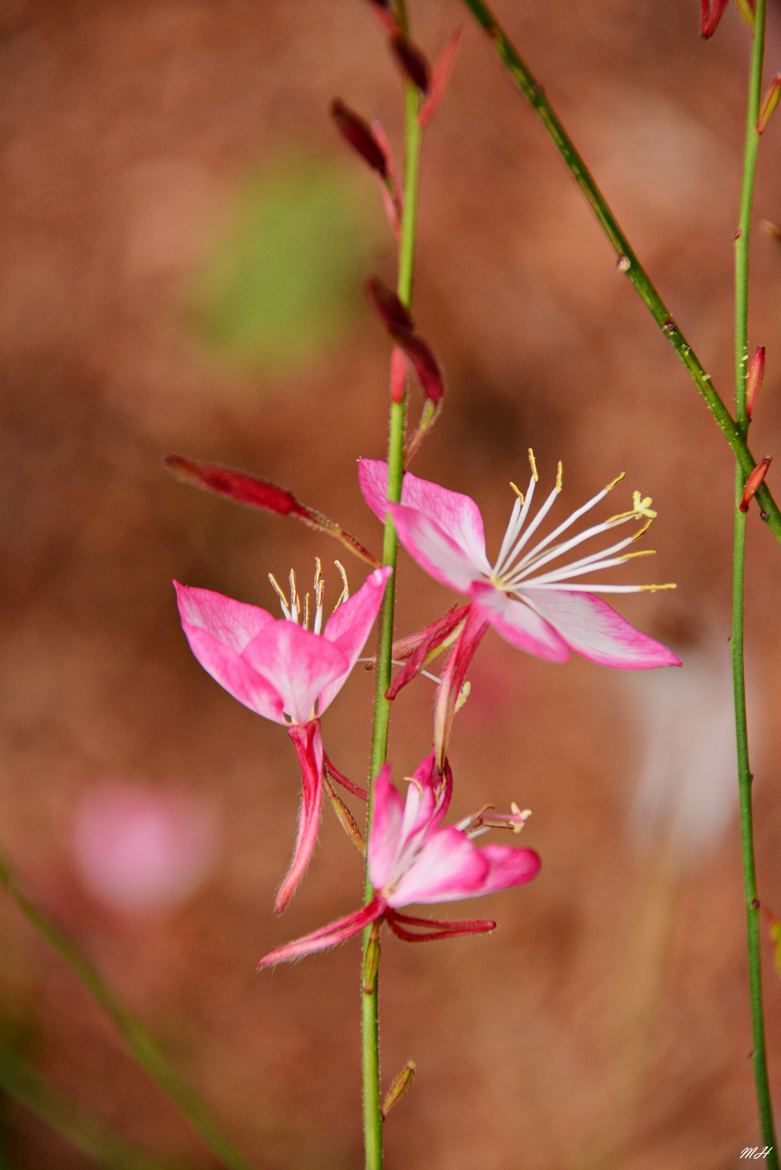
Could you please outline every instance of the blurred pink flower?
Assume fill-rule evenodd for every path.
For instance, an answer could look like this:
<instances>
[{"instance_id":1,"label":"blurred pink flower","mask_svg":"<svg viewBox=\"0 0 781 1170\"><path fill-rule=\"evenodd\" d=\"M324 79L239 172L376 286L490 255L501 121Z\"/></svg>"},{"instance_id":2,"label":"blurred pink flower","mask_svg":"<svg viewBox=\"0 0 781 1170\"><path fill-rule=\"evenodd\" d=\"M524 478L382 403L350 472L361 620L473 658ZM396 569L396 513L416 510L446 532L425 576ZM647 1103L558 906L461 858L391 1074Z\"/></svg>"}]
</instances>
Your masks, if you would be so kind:
<instances>
[{"instance_id":1,"label":"blurred pink flower","mask_svg":"<svg viewBox=\"0 0 781 1170\"><path fill-rule=\"evenodd\" d=\"M195 657L213 678L237 700L255 712L286 727L297 752L302 772L302 801L293 859L276 897L275 908L281 912L291 898L311 858L319 823L322 799L324 756L319 719L343 686L357 660L379 610L390 569L375 569L355 594L348 598L346 584L336 607L323 626L323 585L319 562L316 568L312 614L308 595L301 601L292 572L290 578L290 598L286 598L272 577L272 583L280 596L284 617L278 620L266 611L205 589L191 588L174 582L183 629Z\"/></svg>"},{"instance_id":2,"label":"blurred pink flower","mask_svg":"<svg viewBox=\"0 0 781 1170\"><path fill-rule=\"evenodd\" d=\"M201 885L211 867L216 852L217 830L213 817L203 804L184 792L154 791L119 781L96 786L86 794L76 815L73 833L73 851L78 872L85 887L99 900L115 910L130 912L150 911L182 903Z\"/></svg>"},{"instance_id":3,"label":"blurred pink flower","mask_svg":"<svg viewBox=\"0 0 781 1170\"><path fill-rule=\"evenodd\" d=\"M381 769L375 781L373 821L368 848L368 873L376 891L372 900L358 911L275 950L260 960L259 968L290 961L341 943L373 922L386 921L392 932L409 942L491 931L497 925L491 920L442 920L411 917L398 911L411 904L447 902L486 894L531 881L540 869L540 859L533 849L490 844L478 849L471 839L495 826L520 831L528 815L515 807L509 815L490 815L486 809L455 826L441 827L440 823L448 809L452 791L452 775L448 764L440 774L433 755L428 756L409 780L405 800L392 784L388 764Z\"/></svg>"}]
</instances>

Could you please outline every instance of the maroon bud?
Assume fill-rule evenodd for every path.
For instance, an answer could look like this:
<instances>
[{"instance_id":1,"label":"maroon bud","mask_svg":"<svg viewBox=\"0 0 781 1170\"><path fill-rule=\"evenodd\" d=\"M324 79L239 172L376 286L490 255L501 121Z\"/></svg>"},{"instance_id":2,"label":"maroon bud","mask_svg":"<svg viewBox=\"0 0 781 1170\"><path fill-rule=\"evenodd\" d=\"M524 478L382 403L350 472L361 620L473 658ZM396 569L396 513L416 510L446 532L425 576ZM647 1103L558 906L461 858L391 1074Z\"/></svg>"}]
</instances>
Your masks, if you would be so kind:
<instances>
[{"instance_id":1,"label":"maroon bud","mask_svg":"<svg viewBox=\"0 0 781 1170\"><path fill-rule=\"evenodd\" d=\"M701 0L701 34L703 38L708 39L714 34L727 6L728 0Z\"/></svg>"},{"instance_id":2,"label":"maroon bud","mask_svg":"<svg viewBox=\"0 0 781 1170\"><path fill-rule=\"evenodd\" d=\"M405 330L392 328L390 332L397 344L403 351L410 363L417 377L426 398L433 403L440 402L444 392L444 379L436 359L427 344L418 336Z\"/></svg>"},{"instance_id":3,"label":"maroon bud","mask_svg":"<svg viewBox=\"0 0 781 1170\"><path fill-rule=\"evenodd\" d=\"M427 94L429 90L430 78L430 70L428 62L423 53L399 31L391 37L390 42L392 52L399 66L409 81L411 81L421 93Z\"/></svg>"},{"instance_id":4,"label":"maroon bud","mask_svg":"<svg viewBox=\"0 0 781 1170\"><path fill-rule=\"evenodd\" d=\"M348 107L344 102L337 98L332 101L330 110L339 131L355 152L360 155L370 168L379 173L384 181L388 176L388 165L386 155L366 121Z\"/></svg>"},{"instance_id":5,"label":"maroon bud","mask_svg":"<svg viewBox=\"0 0 781 1170\"><path fill-rule=\"evenodd\" d=\"M751 501L763 482L767 474L772 458L767 455L752 471L747 478L742 497L739 507L742 512L747 513Z\"/></svg>"},{"instance_id":6,"label":"maroon bud","mask_svg":"<svg viewBox=\"0 0 781 1170\"><path fill-rule=\"evenodd\" d=\"M176 455L170 455L165 458L165 464L182 481L226 497L243 504L268 510L281 515L304 515L306 510L289 491L258 479L246 473L222 466L203 463Z\"/></svg>"},{"instance_id":7,"label":"maroon bud","mask_svg":"<svg viewBox=\"0 0 781 1170\"><path fill-rule=\"evenodd\" d=\"M364 287L368 298L373 308L389 330L400 329L411 333L414 329L413 321L409 313L396 294L381 281L378 277L374 276L367 280Z\"/></svg>"}]
</instances>

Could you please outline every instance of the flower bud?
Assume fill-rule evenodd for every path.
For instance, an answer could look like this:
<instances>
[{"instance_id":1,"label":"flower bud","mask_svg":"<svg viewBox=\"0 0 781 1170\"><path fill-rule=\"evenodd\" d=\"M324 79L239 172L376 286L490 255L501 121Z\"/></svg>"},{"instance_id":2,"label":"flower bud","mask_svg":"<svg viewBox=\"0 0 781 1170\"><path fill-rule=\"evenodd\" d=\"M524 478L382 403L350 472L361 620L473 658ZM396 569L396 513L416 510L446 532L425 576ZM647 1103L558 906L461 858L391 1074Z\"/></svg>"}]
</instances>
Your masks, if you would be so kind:
<instances>
[{"instance_id":1,"label":"flower bud","mask_svg":"<svg viewBox=\"0 0 781 1170\"><path fill-rule=\"evenodd\" d=\"M772 458L771 456L766 456L752 471L747 478L739 508L741 512L746 513L752 499L762 484L767 474Z\"/></svg>"},{"instance_id":2,"label":"flower bud","mask_svg":"<svg viewBox=\"0 0 781 1170\"><path fill-rule=\"evenodd\" d=\"M761 107L756 127L757 133L762 134L766 128L768 123L778 104L781 93L781 75L777 74L771 83L766 94Z\"/></svg>"},{"instance_id":3,"label":"flower bud","mask_svg":"<svg viewBox=\"0 0 781 1170\"><path fill-rule=\"evenodd\" d=\"M388 165L386 155L366 121L347 106L344 102L337 98L332 101L330 111L336 125L343 137L356 153L360 155L370 168L375 171L386 181L388 174Z\"/></svg>"},{"instance_id":4,"label":"flower bud","mask_svg":"<svg viewBox=\"0 0 781 1170\"><path fill-rule=\"evenodd\" d=\"M372 306L389 329L403 329L411 333L414 329L414 323L408 311L396 294L381 281L378 277L374 276L367 280L364 287L368 298Z\"/></svg>"},{"instance_id":5,"label":"flower bud","mask_svg":"<svg viewBox=\"0 0 781 1170\"><path fill-rule=\"evenodd\" d=\"M746 411L748 419L752 419L755 402L763 381L765 365L765 346L758 346L755 351L749 363L746 378Z\"/></svg>"},{"instance_id":6,"label":"flower bud","mask_svg":"<svg viewBox=\"0 0 781 1170\"><path fill-rule=\"evenodd\" d=\"M701 0L701 34L703 38L708 39L714 34L719 23L727 6L727 0Z\"/></svg>"},{"instance_id":7,"label":"flower bud","mask_svg":"<svg viewBox=\"0 0 781 1170\"><path fill-rule=\"evenodd\" d=\"M385 1097L382 1107L382 1115L385 1120L390 1111L403 1097L413 1082L417 1066L415 1060L408 1060L400 1072L393 1081Z\"/></svg>"},{"instance_id":8,"label":"flower bud","mask_svg":"<svg viewBox=\"0 0 781 1170\"><path fill-rule=\"evenodd\" d=\"M391 50L401 70L408 80L424 95L429 92L430 80L430 68L427 60L423 53L401 32L397 32L390 40Z\"/></svg>"}]
</instances>

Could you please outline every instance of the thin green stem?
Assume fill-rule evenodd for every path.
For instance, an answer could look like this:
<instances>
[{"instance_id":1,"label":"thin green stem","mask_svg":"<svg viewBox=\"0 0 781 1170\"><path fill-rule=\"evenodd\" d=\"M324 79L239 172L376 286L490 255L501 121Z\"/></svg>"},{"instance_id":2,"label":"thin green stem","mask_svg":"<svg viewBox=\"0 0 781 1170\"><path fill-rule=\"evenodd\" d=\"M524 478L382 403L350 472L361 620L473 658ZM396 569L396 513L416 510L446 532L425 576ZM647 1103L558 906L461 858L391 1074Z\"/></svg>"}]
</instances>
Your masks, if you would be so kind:
<instances>
[{"instance_id":1,"label":"thin green stem","mask_svg":"<svg viewBox=\"0 0 781 1170\"><path fill-rule=\"evenodd\" d=\"M590 206L616 254L619 268L623 271L678 355L730 446L743 473L747 476L757 463L746 442L746 437L715 388L708 374L645 270L584 160L546 97L543 89L521 57L488 6L481 0L461 0L490 37L512 79L538 115L560 155ZM763 484L756 494L763 516L777 540L781 543L781 513L767 485Z\"/></svg>"},{"instance_id":2,"label":"thin green stem","mask_svg":"<svg viewBox=\"0 0 781 1170\"><path fill-rule=\"evenodd\" d=\"M379 993L378 962L373 960L372 949L375 945L372 928L368 926L363 935L362 986L362 1076L365 1161L366 1170L381 1170L383 1159L383 1125L380 1078L378 997ZM385 524L382 563L394 569L385 592L379 623L367 817L367 841L371 832L374 779L386 760L391 704L385 697L391 678L395 601L395 572L398 542L395 527L389 514ZM412 300L421 132L418 122L420 100L416 88L409 83L406 87L404 199L396 295L409 308ZM403 472L406 402L391 402L388 445L388 499L400 501ZM365 874L365 899L370 900L374 893L367 867ZM400 15L405 25L406 12L401 4Z\"/></svg>"},{"instance_id":3,"label":"thin green stem","mask_svg":"<svg viewBox=\"0 0 781 1170\"><path fill-rule=\"evenodd\" d=\"M746 513L739 509L747 477L739 461L736 466L734 531L733 538L731 654L735 715L742 866L747 922L747 959L753 1045L752 1060L763 1142L770 1150L765 1163L774 1170L779 1167L768 1074L762 994L760 921L753 833L752 776L750 768L745 688L744 643L744 617ZM757 0L749 88L739 222L735 245L735 377L737 426L742 437L746 436L749 424L746 405L746 378L748 359L749 264L754 189L760 136L756 128L760 108L767 0Z\"/></svg>"},{"instance_id":4,"label":"thin green stem","mask_svg":"<svg viewBox=\"0 0 781 1170\"><path fill-rule=\"evenodd\" d=\"M5 857L0 854L0 881L25 917L70 966L85 988L114 1023L130 1052L178 1108L227 1170L252 1170L252 1164L239 1153L222 1133L203 1103L172 1067L160 1046L109 986L97 970L59 926L34 904L18 883Z\"/></svg>"},{"instance_id":5,"label":"thin green stem","mask_svg":"<svg viewBox=\"0 0 781 1170\"><path fill-rule=\"evenodd\" d=\"M107 1170L162 1170L163 1163L158 1159L131 1146L90 1115L85 1114L63 1096L7 1044L0 1040L0 1090L22 1105L74 1147Z\"/></svg>"}]
</instances>

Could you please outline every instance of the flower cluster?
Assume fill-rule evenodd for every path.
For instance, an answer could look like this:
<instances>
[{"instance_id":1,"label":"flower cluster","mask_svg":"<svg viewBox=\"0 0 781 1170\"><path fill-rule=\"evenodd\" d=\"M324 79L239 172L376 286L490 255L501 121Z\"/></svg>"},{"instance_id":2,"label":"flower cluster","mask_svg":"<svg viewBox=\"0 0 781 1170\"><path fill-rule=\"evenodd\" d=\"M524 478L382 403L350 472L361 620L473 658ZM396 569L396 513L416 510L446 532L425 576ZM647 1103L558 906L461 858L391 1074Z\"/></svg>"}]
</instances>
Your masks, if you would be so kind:
<instances>
[{"instance_id":1,"label":"flower cluster","mask_svg":"<svg viewBox=\"0 0 781 1170\"><path fill-rule=\"evenodd\" d=\"M539 477L534 454L529 452L531 476L525 493L513 485L515 500L496 561L487 558L482 515L472 498L406 473L399 504L387 502L387 465L370 459L359 462L360 485L367 504L383 522L389 509L402 544L424 571L468 600L396 645L403 664L388 697L418 676L432 657L451 649L437 690L432 751L408 779L404 797L394 786L387 763L373 779L373 811L366 848L366 864L373 894L359 910L267 954L258 964L262 968L328 949L373 924L376 931L383 922L401 940L417 941L490 931L496 924L489 920L443 920L404 914L408 906L458 900L521 885L536 877L541 862L535 850L495 844L476 845L473 839L497 827L519 832L529 815L513 805L510 814L496 814L490 804L455 825L443 826L454 788L447 747L468 667L489 624L512 645L551 662L565 662L572 649L597 663L626 670L680 664L674 653L631 625L595 594L672 588L668 585L584 584L581 579L650 552L627 551L646 532L655 516L650 499L635 491L631 508L572 533L576 523L605 499L621 480L619 476L542 537L533 538L562 493L563 478L560 464L553 491L532 511ZM302 794L298 831L292 861L279 889L274 907L285 910L311 859L319 823L324 786L329 776L359 798L368 795L335 768L324 750L320 721L358 660L382 604L391 568L375 568L351 597L341 564L342 590L329 617L324 616L324 582L318 560L312 592L301 595L292 571L287 593L269 576L281 605L282 617L208 590L175 584L183 629L196 659L226 691L252 711L287 728L301 766ZM561 563L576 548L608 533L608 546ZM251 476L222 475L220 491L234 479L242 484L242 501ZM613 530L640 525L614 542ZM344 811L358 841L363 842L348 809Z\"/></svg>"}]
</instances>

